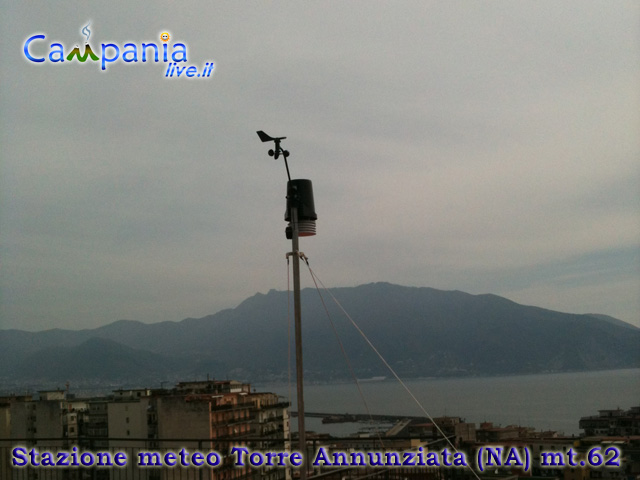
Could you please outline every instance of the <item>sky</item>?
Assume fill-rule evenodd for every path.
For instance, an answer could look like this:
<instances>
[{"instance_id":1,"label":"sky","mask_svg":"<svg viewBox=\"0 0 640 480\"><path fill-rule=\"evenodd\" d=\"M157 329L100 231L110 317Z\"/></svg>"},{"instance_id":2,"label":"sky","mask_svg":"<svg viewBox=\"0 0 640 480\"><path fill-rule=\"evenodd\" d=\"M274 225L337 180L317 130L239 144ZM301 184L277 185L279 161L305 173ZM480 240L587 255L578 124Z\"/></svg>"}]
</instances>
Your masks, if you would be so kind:
<instances>
[{"instance_id":1,"label":"sky","mask_svg":"<svg viewBox=\"0 0 640 480\"><path fill-rule=\"evenodd\" d=\"M330 288L381 282L501 295L516 302L571 313L604 313L640 327L640 4L630 1L464 1L184 2L2 2L0 84L0 328L30 330L95 328L121 319L155 322L205 316L236 305L256 293L287 289L285 201L287 176L283 162L270 157L256 130L283 137L292 177L313 180L318 235L299 242L317 276ZM177 42L185 45L187 61L175 62L178 67L215 65L209 77L166 77ZM170 33L167 62L142 61L142 43L162 44L162 32ZM51 62L85 43L84 26L99 60ZM118 47L122 53L133 42L138 62L105 61ZM26 40L40 33L27 50L43 62L30 61L24 53ZM310 276L303 270L302 287L314 286Z\"/></svg>"}]
</instances>

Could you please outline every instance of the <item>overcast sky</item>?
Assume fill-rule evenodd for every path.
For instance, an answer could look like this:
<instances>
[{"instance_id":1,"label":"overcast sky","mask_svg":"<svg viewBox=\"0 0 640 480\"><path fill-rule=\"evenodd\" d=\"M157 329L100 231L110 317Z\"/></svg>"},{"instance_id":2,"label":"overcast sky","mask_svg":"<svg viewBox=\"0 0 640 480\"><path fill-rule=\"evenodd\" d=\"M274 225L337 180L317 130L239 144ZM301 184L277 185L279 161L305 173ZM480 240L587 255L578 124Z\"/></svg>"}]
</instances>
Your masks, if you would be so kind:
<instances>
[{"instance_id":1,"label":"overcast sky","mask_svg":"<svg viewBox=\"0 0 640 480\"><path fill-rule=\"evenodd\" d=\"M285 221L286 170L281 160L270 159L255 130L285 137L292 177L313 180L318 236L300 240L313 269L327 286L351 286L378 281L504 296L517 302L572 313L605 313L640 326L640 7L637 2L605 1L377 2L373 1L273 2L1 2L0 153L1 329L94 328L123 318L151 322L204 316L234 306L255 293L287 289ZM65 56L86 41L80 30L90 22L90 46L102 59L101 44L161 43L160 33L170 32L169 55L175 42L187 44L187 65L216 64L210 78L165 78L168 62L111 63L103 72L98 61L51 63L48 58L52 43L63 44ZM25 40L36 33L47 37L31 44L30 52L46 62L28 62L23 52ZM303 271L303 286L314 285Z\"/></svg>"}]
</instances>

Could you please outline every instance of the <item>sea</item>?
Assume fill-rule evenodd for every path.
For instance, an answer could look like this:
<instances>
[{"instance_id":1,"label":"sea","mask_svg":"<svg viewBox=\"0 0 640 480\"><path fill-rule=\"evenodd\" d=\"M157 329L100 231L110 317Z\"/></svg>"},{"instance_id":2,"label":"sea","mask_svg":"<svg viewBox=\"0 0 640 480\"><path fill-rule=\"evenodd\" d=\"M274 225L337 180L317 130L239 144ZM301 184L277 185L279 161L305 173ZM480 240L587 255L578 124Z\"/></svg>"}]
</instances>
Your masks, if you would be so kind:
<instances>
[{"instance_id":1,"label":"sea","mask_svg":"<svg viewBox=\"0 0 640 480\"><path fill-rule=\"evenodd\" d=\"M457 416L473 423L492 422L496 426L519 425L546 431L552 430L568 436L580 434L579 421L582 416L598 415L598 410L622 408L626 410L634 406L640 406L640 369L623 369L617 370L509 376L451 378L429 378L404 380L405 388L395 379L371 379L359 381L362 397L355 381L350 383L305 385L304 390L305 411L322 413L377 414L424 416L422 408L432 417ZM389 425L357 422L353 423L323 424L320 418L305 417L305 430L341 436L377 429L385 430ZM292 384L254 384L258 391L271 391L292 401L292 410L297 411L295 378ZM292 430L298 429L293 418Z\"/></svg>"}]
</instances>

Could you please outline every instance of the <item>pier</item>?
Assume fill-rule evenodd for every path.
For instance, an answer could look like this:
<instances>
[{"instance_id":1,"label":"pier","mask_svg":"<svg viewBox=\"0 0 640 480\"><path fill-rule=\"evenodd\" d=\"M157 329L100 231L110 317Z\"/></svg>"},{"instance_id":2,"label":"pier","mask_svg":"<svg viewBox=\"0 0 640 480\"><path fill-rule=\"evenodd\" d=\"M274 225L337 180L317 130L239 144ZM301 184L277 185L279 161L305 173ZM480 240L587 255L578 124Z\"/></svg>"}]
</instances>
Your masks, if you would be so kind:
<instances>
[{"instance_id":1,"label":"pier","mask_svg":"<svg viewBox=\"0 0 640 480\"><path fill-rule=\"evenodd\" d=\"M397 415L353 414L346 413L342 414L333 413L305 412L306 417L322 418L322 423L342 423L374 421L381 422L387 422L394 423L401 420L412 419L424 419L424 417L416 416ZM292 412L292 417L298 417L298 412Z\"/></svg>"}]
</instances>

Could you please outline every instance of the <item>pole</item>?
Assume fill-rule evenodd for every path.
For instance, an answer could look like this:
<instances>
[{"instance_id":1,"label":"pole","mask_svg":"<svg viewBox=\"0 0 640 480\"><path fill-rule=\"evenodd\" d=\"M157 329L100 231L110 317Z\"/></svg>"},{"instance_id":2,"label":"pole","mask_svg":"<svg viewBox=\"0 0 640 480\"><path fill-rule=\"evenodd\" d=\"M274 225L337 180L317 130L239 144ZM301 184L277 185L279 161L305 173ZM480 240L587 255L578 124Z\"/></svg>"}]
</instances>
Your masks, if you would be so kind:
<instances>
[{"instance_id":1,"label":"pole","mask_svg":"<svg viewBox=\"0 0 640 480\"><path fill-rule=\"evenodd\" d=\"M295 342L296 350L296 371L297 393L298 426L299 444L299 450L303 457L300 473L300 480L306 480L307 476L306 449L304 400L303 389L302 335L301 332L301 311L300 288L300 265L298 232L297 198L291 209L292 241L293 267L294 295Z\"/></svg>"}]
</instances>

